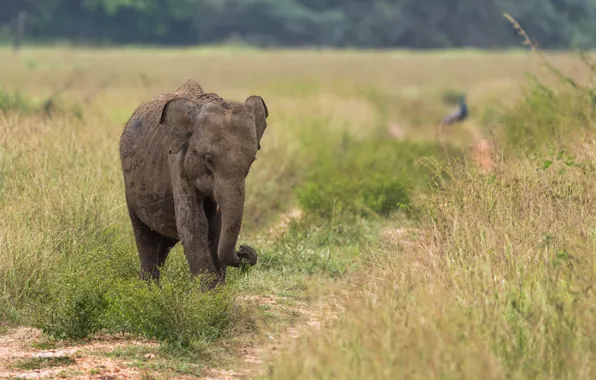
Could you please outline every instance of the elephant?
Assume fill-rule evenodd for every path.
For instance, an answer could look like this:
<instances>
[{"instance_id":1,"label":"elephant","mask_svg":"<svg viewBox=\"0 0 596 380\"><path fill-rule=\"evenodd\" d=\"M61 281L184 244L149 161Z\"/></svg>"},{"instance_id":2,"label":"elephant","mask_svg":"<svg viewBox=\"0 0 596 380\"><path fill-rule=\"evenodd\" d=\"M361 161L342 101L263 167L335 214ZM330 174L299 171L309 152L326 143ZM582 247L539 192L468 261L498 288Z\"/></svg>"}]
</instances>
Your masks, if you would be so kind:
<instances>
[{"instance_id":1,"label":"elephant","mask_svg":"<svg viewBox=\"0 0 596 380\"><path fill-rule=\"evenodd\" d=\"M243 245L236 252L236 244L242 223L245 197L245 180L261 146L260 142L266 128L269 114L265 101L258 95L249 96L244 102L226 100L213 93L206 93L196 81L188 80L175 91L161 94L138 106L124 126L119 145L120 158L123 172L126 203L140 261L140 279L159 282L160 270L173 246L180 241L192 275L212 275L208 287L212 288L225 281L226 267L239 267L244 258L253 267L257 261L257 254L251 246Z\"/></svg>"}]
</instances>

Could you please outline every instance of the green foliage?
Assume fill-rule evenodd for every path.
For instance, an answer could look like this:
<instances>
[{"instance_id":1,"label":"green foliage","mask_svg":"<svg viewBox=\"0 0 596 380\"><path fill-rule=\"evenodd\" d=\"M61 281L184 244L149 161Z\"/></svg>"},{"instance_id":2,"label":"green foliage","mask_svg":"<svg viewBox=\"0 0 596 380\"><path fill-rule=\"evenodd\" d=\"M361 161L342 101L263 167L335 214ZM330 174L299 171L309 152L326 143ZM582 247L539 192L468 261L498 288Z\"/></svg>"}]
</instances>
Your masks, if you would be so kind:
<instances>
[{"instance_id":1,"label":"green foliage","mask_svg":"<svg viewBox=\"0 0 596 380\"><path fill-rule=\"evenodd\" d=\"M437 155L443 156L443 152L439 147L429 144L383 140L351 142L342 153L322 155L313 167L305 183L296 190L299 205L306 211L328 220L335 215L353 214L363 216L374 214L385 216L410 205L410 191L425 185L427 177L431 172L418 161L421 157Z\"/></svg>"},{"instance_id":2,"label":"green foliage","mask_svg":"<svg viewBox=\"0 0 596 380\"><path fill-rule=\"evenodd\" d=\"M232 286L206 292L201 292L200 278L192 279L184 258L173 253L163 272L159 286L137 279L138 261L134 259L136 252L132 246L117 245L113 242L103 242L98 239L103 233L85 242L76 254L64 256L56 269L56 274L45 286L37 302L37 323L45 334L60 339L83 339L101 331L116 333L128 333L159 340L173 346L188 349L203 349L205 344L221 337L233 323L238 311L234 303ZM98 263L96 257L104 258Z\"/></svg>"},{"instance_id":3,"label":"green foliage","mask_svg":"<svg viewBox=\"0 0 596 380\"><path fill-rule=\"evenodd\" d=\"M33 370L45 368L58 367L74 364L76 361L72 358L68 356L60 356L56 357L36 357L24 359L18 361L12 365L13 368L25 370Z\"/></svg>"},{"instance_id":4,"label":"green foliage","mask_svg":"<svg viewBox=\"0 0 596 380\"><path fill-rule=\"evenodd\" d=\"M374 240L377 234L378 225L372 221L356 218L345 218L341 220L332 219L328 220L314 216L306 216L290 223L288 230L270 245L260 250L259 265L260 270L271 270L285 274L296 273L307 275L312 275L316 274L333 276L340 275L346 271L354 261L362 247Z\"/></svg>"},{"instance_id":5,"label":"green foliage","mask_svg":"<svg viewBox=\"0 0 596 380\"><path fill-rule=\"evenodd\" d=\"M405 186L399 178L389 178L382 174L372 171L368 177L363 177L354 172L354 176L334 175L326 178L323 173L319 178L313 179L302 186L298 191L298 197L301 207L309 212L313 212L322 217L331 217L337 212L357 212L365 214L371 211L385 216L402 206L410 203Z\"/></svg>"},{"instance_id":6,"label":"green foliage","mask_svg":"<svg viewBox=\"0 0 596 380\"><path fill-rule=\"evenodd\" d=\"M17 112L25 114L29 114L34 113L38 109L38 105L32 100L19 92L9 92L0 88L0 113L13 112Z\"/></svg>"},{"instance_id":7,"label":"green foliage","mask_svg":"<svg viewBox=\"0 0 596 380\"><path fill-rule=\"evenodd\" d=\"M188 279L162 279L159 287L154 284L148 284L139 280L121 280L113 278L109 279L91 276L81 277L64 274L52 283L48 302L39 306L43 309L39 317L39 325L47 335L60 339L81 339L89 337L100 330L115 333L129 333L159 340L177 347L188 348L201 347L203 342L209 342L221 337L233 321L235 309L230 291L226 289L219 291L201 292L199 284Z\"/></svg>"},{"instance_id":8,"label":"green foliage","mask_svg":"<svg viewBox=\"0 0 596 380\"><path fill-rule=\"evenodd\" d=\"M109 306L107 298L107 284L94 276L87 276L82 278L76 275L65 274L56 279L52 284L49 295L51 301L44 306L43 316L41 320L41 328L44 333L59 339L83 339L101 330L105 324L104 316Z\"/></svg>"},{"instance_id":9,"label":"green foliage","mask_svg":"<svg viewBox=\"0 0 596 380\"><path fill-rule=\"evenodd\" d=\"M17 113L27 115L42 114L46 116L51 116L57 113L64 114L71 114L77 119L82 120L84 116L82 107L79 103L72 106L66 106L58 99L54 99L46 104L36 99L31 98L17 91L11 92L0 88L0 113Z\"/></svg>"},{"instance_id":10,"label":"green foliage","mask_svg":"<svg viewBox=\"0 0 596 380\"><path fill-rule=\"evenodd\" d=\"M449 2L438 0L378 0L363 2L354 0L318 2L311 0L188 0L175 2L162 0L50 0L44 1L25 0L4 4L0 20L0 36L8 34L10 24L21 8L29 10L28 34L32 40L71 40L90 43L131 43L178 44L215 43L241 39L250 44L263 45L327 45L336 46L429 48L465 46L486 47L518 46L520 42L514 30L503 20L502 13L507 12L522 24L541 46L559 48L570 46L580 48L593 47L596 43L595 25L592 21L596 15L596 3L592 0L529 0L522 2L511 0L456 0Z\"/></svg>"},{"instance_id":11,"label":"green foliage","mask_svg":"<svg viewBox=\"0 0 596 380\"><path fill-rule=\"evenodd\" d=\"M110 307L105 316L106 326L110 332L126 332L160 340L175 346L186 348L190 347L199 348L203 342L210 342L220 338L231 324L236 310L233 303L232 293L227 289L206 292L202 292L199 282L186 279L169 279L165 277L160 283L159 287L154 284L150 285L137 281L117 283L109 293Z\"/></svg>"},{"instance_id":12,"label":"green foliage","mask_svg":"<svg viewBox=\"0 0 596 380\"><path fill-rule=\"evenodd\" d=\"M548 87L536 77L531 77L526 85L522 99L509 109L501 119L502 131L508 147L523 152L531 152L545 148L562 149L574 137L578 137L581 133L594 128L592 120L596 117L596 103L594 95L596 90L589 85L581 86L547 62L547 67L559 78L559 88ZM591 70L592 74L596 73L591 61L584 60L585 65Z\"/></svg>"}]
</instances>

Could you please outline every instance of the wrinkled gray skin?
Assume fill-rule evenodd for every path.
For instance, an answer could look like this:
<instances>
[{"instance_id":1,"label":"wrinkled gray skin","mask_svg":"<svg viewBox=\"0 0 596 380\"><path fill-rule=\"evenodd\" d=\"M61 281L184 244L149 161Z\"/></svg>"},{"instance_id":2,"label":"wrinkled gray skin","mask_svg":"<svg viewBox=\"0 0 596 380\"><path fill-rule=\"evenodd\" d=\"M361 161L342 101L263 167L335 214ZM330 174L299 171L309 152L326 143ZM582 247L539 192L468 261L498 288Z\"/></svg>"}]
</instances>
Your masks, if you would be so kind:
<instances>
[{"instance_id":1,"label":"wrinkled gray skin","mask_svg":"<svg viewBox=\"0 0 596 380\"><path fill-rule=\"evenodd\" d=\"M189 80L174 92L162 94L139 106L126 124L120 140L120 154L124 178L126 200L141 263L141 278L159 280L159 269L164 263L171 248L179 241L183 244L184 252L192 274L216 274L211 286L225 280L226 266L238 267L242 258L246 258L252 266L256 264L257 256L252 248L242 245L237 253L236 244L242 221L245 196L245 179L260 147L260 142L267 125L268 109L260 96L251 96L243 103L227 101L212 93L205 93L196 82Z\"/></svg>"}]
</instances>

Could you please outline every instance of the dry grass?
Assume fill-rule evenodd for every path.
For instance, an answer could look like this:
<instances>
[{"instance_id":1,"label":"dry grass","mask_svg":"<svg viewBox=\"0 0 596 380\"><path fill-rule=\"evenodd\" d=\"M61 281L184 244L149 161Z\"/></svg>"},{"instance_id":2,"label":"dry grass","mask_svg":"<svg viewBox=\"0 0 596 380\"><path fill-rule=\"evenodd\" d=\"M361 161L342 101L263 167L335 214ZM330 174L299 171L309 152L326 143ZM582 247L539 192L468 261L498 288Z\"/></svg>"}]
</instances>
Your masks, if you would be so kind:
<instances>
[{"instance_id":1,"label":"dry grass","mask_svg":"<svg viewBox=\"0 0 596 380\"><path fill-rule=\"evenodd\" d=\"M595 195L591 178L581 169L559 164L549 170L537 170L535 163L513 159L495 178L463 172L443 191L425 200L432 217L424 234L414 237L415 245L403 243L413 238L394 238L383 243L372 257L368 271L353 279L354 286L341 293L347 310L340 322L302 341L276 362L271 378L315 378L322 379L463 378L516 379L593 378L596 352L592 339L595 333L596 294L592 288L596 279Z\"/></svg>"},{"instance_id":2,"label":"dry grass","mask_svg":"<svg viewBox=\"0 0 596 380\"><path fill-rule=\"evenodd\" d=\"M5 88L43 99L63 84L74 69L81 69L80 79L62 95L62 104L74 105L108 79L108 84L82 110L82 119L66 113L50 119L11 112L0 115L0 263L0 316L2 323L30 323L31 313L65 258L97 251L99 263L105 252L122 251L124 267L136 265L132 235L126 213L117 147L120 133L133 108L156 93L173 89L189 77L198 80L206 90L240 100L254 93L265 97L271 115L258 157L249 175L243 239L258 241L269 250L263 269L255 268L241 292L252 294L287 294L304 298L308 282L320 285L319 296L329 297L336 292L341 302L339 321L297 342L297 348L274 365L273 377L282 378L478 378L590 378L593 374L594 347L589 338L594 332L594 293L589 288L595 278L593 229L596 224L590 175L578 166L556 166L540 171L541 164L526 157L502 158L495 151L493 177L477 173L471 165L453 166L453 180L421 198L427 214L423 226L427 239L401 247L401 238L366 247L364 269L337 273L332 281L318 278L318 272L280 256L296 253L291 260L310 260L327 247L305 247L306 241L273 245L274 238L261 238L276 220L295 207L293 189L304 180L311 164L323 150L339 145L345 130L355 139L364 139L399 125L399 139L434 141L438 122L448 108L439 101L445 91L461 90L467 93L472 112L469 129L453 127L443 132L446 143L468 148L490 124L491 111L516 102L525 71L542 74L538 60L523 53L440 54L310 51L270 51L207 49L173 50L85 50L26 48L17 58L8 50L0 50L0 74ZM573 55L550 54L553 64L583 82L589 73ZM577 144L576 159L593 164L593 140ZM329 250L342 260L350 261L354 248L341 246ZM300 236L302 240L314 239L312 231ZM178 249L173 260L184 263Z\"/></svg>"},{"instance_id":3,"label":"dry grass","mask_svg":"<svg viewBox=\"0 0 596 380\"><path fill-rule=\"evenodd\" d=\"M418 229L410 237L391 228L383 235L387 238L365 256L368 267L350 279L351 286L337 292L345 308L340 320L289 349L271 366L268 378L352 379L357 378L391 379L398 378L434 379L451 378L523 379L590 378L595 376L596 347L591 337L596 333L596 293L593 288L596 281L596 195L593 184L596 159L595 122L591 104L585 104L582 93L574 93L577 102L570 106L568 92L552 98L553 105L570 108L557 109L553 129L543 127L544 116L528 112L522 114L533 133L541 132L545 146L535 146L534 153L510 152L499 160L491 174L486 174L467 162L450 164L450 181L438 183L433 191L419 195L416 203L421 206L424 215ZM545 109L535 105L542 97L530 97L513 115L523 110L538 112Z\"/></svg>"}]
</instances>

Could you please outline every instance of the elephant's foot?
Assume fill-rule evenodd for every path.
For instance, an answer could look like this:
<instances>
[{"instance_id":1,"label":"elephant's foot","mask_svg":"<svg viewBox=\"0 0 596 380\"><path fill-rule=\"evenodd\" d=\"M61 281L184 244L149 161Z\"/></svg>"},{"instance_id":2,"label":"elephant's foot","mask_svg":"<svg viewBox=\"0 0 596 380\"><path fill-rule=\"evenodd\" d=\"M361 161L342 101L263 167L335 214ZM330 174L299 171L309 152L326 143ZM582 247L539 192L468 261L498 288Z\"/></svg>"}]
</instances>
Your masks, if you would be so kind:
<instances>
[{"instance_id":1,"label":"elephant's foot","mask_svg":"<svg viewBox=\"0 0 596 380\"><path fill-rule=\"evenodd\" d=\"M246 259L251 266L254 266L257 262L257 254L255 250L251 247L247 245L241 245L239 250L237 254L240 259Z\"/></svg>"}]
</instances>

